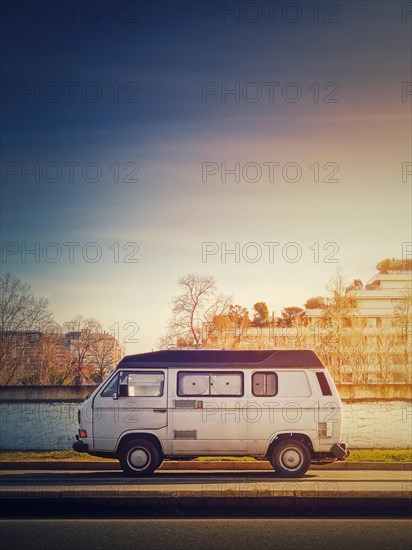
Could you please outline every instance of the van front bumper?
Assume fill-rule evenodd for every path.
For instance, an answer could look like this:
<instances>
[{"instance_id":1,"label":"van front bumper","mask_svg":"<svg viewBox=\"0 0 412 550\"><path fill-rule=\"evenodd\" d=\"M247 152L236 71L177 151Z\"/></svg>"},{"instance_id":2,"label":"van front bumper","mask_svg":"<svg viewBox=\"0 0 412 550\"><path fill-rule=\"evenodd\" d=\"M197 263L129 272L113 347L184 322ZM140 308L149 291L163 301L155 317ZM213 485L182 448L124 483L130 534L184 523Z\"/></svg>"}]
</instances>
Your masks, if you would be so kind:
<instances>
[{"instance_id":1,"label":"van front bumper","mask_svg":"<svg viewBox=\"0 0 412 550\"><path fill-rule=\"evenodd\" d=\"M79 436L77 434L76 437L77 441L73 443L72 447L74 451L81 453L85 453L89 452L89 448L88 444L84 443L84 442L79 440Z\"/></svg>"}]
</instances>

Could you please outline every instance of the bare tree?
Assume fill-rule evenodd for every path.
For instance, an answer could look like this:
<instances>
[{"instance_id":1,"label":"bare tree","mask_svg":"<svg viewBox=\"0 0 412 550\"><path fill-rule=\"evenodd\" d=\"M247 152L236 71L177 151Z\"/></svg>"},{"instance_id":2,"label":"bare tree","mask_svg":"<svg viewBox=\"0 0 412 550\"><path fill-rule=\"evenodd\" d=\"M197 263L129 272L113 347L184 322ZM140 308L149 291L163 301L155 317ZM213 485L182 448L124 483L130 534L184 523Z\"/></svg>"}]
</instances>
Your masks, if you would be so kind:
<instances>
[{"instance_id":1,"label":"bare tree","mask_svg":"<svg viewBox=\"0 0 412 550\"><path fill-rule=\"evenodd\" d=\"M273 341L276 342L277 347L282 347L288 349L304 349L310 347L316 347L316 342L311 342L314 340L312 332L308 331L305 331L306 317L304 310L294 307L288 307L283 309L281 313L282 317L278 317L274 324L276 323L276 329L273 325Z\"/></svg>"},{"instance_id":2,"label":"bare tree","mask_svg":"<svg viewBox=\"0 0 412 550\"><path fill-rule=\"evenodd\" d=\"M178 279L178 284L181 290L181 294L174 298L172 302L172 316L168 324L166 334L159 339L159 344L161 348L176 346L178 339L184 339L188 347L196 349L202 347L204 337L203 324L211 324L214 317L224 314L227 310L230 303L230 298L217 293L217 280L214 276L195 274L189 274Z\"/></svg>"},{"instance_id":3,"label":"bare tree","mask_svg":"<svg viewBox=\"0 0 412 550\"><path fill-rule=\"evenodd\" d=\"M394 318L393 325L397 334L398 348L398 353L402 358L401 362L404 366L405 371L403 376L404 382L409 383L411 382L412 376L410 367L412 351L412 293L410 289L405 289L402 293L402 297L396 306L394 312Z\"/></svg>"},{"instance_id":4,"label":"bare tree","mask_svg":"<svg viewBox=\"0 0 412 550\"><path fill-rule=\"evenodd\" d=\"M341 381L347 381L353 383L368 383L368 370L371 368L376 368L376 363L371 362L372 355L370 353L371 342L366 335L367 326L367 322L365 318L351 316L351 326L345 329L346 335L345 341L347 361L349 366L348 379L345 380L345 373L341 373Z\"/></svg>"},{"instance_id":5,"label":"bare tree","mask_svg":"<svg viewBox=\"0 0 412 550\"><path fill-rule=\"evenodd\" d=\"M248 334L248 330L251 326L248 310L240 305L229 305L227 313L214 316L211 321L205 324L203 335L203 346L211 349L222 348L240 349L245 343L251 340L250 334Z\"/></svg>"},{"instance_id":6,"label":"bare tree","mask_svg":"<svg viewBox=\"0 0 412 550\"><path fill-rule=\"evenodd\" d=\"M326 321L330 319L336 319L343 320L352 318L355 314L357 306L356 300L352 295L341 269L338 269L336 273L331 278L326 286L329 294L324 303L324 318Z\"/></svg>"},{"instance_id":7,"label":"bare tree","mask_svg":"<svg viewBox=\"0 0 412 550\"><path fill-rule=\"evenodd\" d=\"M70 352L70 361L75 385L80 385L89 379L91 374L92 366L90 358L90 353L93 347L102 335L102 328L99 322L94 319L88 318L79 315L64 325L68 331L66 334L67 346Z\"/></svg>"},{"instance_id":8,"label":"bare tree","mask_svg":"<svg viewBox=\"0 0 412 550\"><path fill-rule=\"evenodd\" d=\"M249 326L251 322L249 318L249 314L247 308L243 307L239 305L230 305L228 309L228 314L229 318L236 328L240 330L247 326Z\"/></svg>"},{"instance_id":9,"label":"bare tree","mask_svg":"<svg viewBox=\"0 0 412 550\"><path fill-rule=\"evenodd\" d=\"M317 347L322 358L328 366L337 381L341 380L343 367L349 364L350 360L351 342L351 331L349 330L356 315L357 309L357 302L352 296L342 271L339 268L336 273L331 278L326 286L329 295L324 299L323 314L321 318L321 322L322 328L319 334L320 338Z\"/></svg>"},{"instance_id":10,"label":"bare tree","mask_svg":"<svg viewBox=\"0 0 412 550\"><path fill-rule=\"evenodd\" d=\"M112 369L116 366L118 359L116 352L116 347L117 343L113 336L109 334L103 333L94 339L91 344L88 355L90 360L91 370L90 377L90 381L97 384L101 383Z\"/></svg>"},{"instance_id":11,"label":"bare tree","mask_svg":"<svg viewBox=\"0 0 412 550\"><path fill-rule=\"evenodd\" d=\"M47 299L35 297L32 293L30 285L25 283L10 273L0 274L0 384L7 385L18 382L23 369L30 361L30 355L33 348L33 340L51 321L51 314Z\"/></svg>"},{"instance_id":12,"label":"bare tree","mask_svg":"<svg viewBox=\"0 0 412 550\"><path fill-rule=\"evenodd\" d=\"M34 350L34 363L31 368L27 370L22 382L26 385L67 385L73 382L73 376L69 351L66 346L66 339L59 333L46 329L46 331L40 335L38 342Z\"/></svg>"},{"instance_id":13,"label":"bare tree","mask_svg":"<svg viewBox=\"0 0 412 550\"><path fill-rule=\"evenodd\" d=\"M372 338L374 341L374 356L376 357L379 373L380 382L385 384L391 382L393 379L393 361L398 348L398 341L396 333L392 331L390 327L378 327L374 332Z\"/></svg>"},{"instance_id":14,"label":"bare tree","mask_svg":"<svg viewBox=\"0 0 412 550\"><path fill-rule=\"evenodd\" d=\"M26 385L42 384L65 385L87 383L100 383L120 359L121 351L117 342L112 335L102 332L100 325L97 321L79 316L64 325L69 329L67 333L63 334L50 330L40 335L33 351L34 361L30 368L26 368L22 383Z\"/></svg>"}]
</instances>

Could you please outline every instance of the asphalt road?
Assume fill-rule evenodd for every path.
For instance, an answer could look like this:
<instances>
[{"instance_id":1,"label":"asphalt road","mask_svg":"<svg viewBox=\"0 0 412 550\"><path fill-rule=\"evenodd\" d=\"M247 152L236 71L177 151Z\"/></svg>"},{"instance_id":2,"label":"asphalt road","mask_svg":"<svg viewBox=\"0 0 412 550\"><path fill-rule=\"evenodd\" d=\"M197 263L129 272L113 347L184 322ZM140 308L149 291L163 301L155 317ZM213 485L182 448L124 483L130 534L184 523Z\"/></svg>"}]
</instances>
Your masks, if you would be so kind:
<instances>
[{"instance_id":1,"label":"asphalt road","mask_svg":"<svg viewBox=\"0 0 412 550\"><path fill-rule=\"evenodd\" d=\"M410 517L412 497L412 471L368 471L311 471L302 478L290 479L279 477L272 471L245 471L157 472L148 478L130 478L118 471L3 471L0 476L0 503L8 518L37 518L162 517L316 517L320 515L404 518Z\"/></svg>"},{"instance_id":2,"label":"asphalt road","mask_svg":"<svg viewBox=\"0 0 412 550\"><path fill-rule=\"evenodd\" d=\"M190 519L100 520L0 520L0 542L2 550L29 550L33 549L50 550L113 550L117 549L128 550L241 550L268 549L285 550L322 549L335 550L408 550L411 546L412 520L373 519L211 519Z\"/></svg>"}]
</instances>

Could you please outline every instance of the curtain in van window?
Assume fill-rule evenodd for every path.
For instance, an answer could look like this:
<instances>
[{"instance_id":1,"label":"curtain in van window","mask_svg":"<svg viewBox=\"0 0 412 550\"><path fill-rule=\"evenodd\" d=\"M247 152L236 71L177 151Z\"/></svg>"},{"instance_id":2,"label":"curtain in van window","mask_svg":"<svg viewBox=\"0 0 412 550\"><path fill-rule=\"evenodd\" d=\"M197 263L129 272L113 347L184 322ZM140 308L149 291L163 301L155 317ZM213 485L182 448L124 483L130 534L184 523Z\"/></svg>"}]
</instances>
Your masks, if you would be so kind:
<instances>
[{"instance_id":1,"label":"curtain in van window","mask_svg":"<svg viewBox=\"0 0 412 550\"><path fill-rule=\"evenodd\" d=\"M277 392L277 374L273 372L255 372L252 376L252 391L253 395L258 396L275 396Z\"/></svg>"},{"instance_id":2,"label":"curtain in van window","mask_svg":"<svg viewBox=\"0 0 412 550\"><path fill-rule=\"evenodd\" d=\"M182 396L187 395L209 395L209 374L201 373L179 373L178 378L178 395Z\"/></svg>"},{"instance_id":3,"label":"curtain in van window","mask_svg":"<svg viewBox=\"0 0 412 550\"><path fill-rule=\"evenodd\" d=\"M242 377L241 373L218 373L216 374L211 374L210 379L210 395L236 396L243 396L243 390Z\"/></svg>"},{"instance_id":4,"label":"curtain in van window","mask_svg":"<svg viewBox=\"0 0 412 550\"><path fill-rule=\"evenodd\" d=\"M180 372L178 375L178 396L188 396L192 395L197 396L215 395L228 396L243 396L243 374L239 372L235 373L231 372L209 373L211 372L195 373Z\"/></svg>"}]
</instances>

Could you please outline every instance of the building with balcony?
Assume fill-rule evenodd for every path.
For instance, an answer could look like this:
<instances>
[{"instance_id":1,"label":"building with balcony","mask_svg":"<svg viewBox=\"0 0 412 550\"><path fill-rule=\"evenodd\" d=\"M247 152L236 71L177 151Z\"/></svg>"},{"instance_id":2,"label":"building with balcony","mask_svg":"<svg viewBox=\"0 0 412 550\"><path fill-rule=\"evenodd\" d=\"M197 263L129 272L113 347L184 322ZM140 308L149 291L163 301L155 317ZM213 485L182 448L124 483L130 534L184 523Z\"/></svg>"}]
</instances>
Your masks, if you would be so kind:
<instances>
[{"instance_id":1,"label":"building with balcony","mask_svg":"<svg viewBox=\"0 0 412 550\"><path fill-rule=\"evenodd\" d=\"M412 270L398 269L375 274L365 285L359 284L354 284L348 295L355 300L356 306L348 320L344 323L339 325L339 338L346 339L346 350L356 347L359 356L363 356L363 364L358 371L362 370L362 382L372 383L377 382L403 382L411 380L412 372L411 362L412 352ZM320 309L306 309L306 322L307 328L322 327L324 311ZM340 366L341 381L354 382L354 361L350 359ZM346 357L355 355L348 353Z\"/></svg>"},{"instance_id":2,"label":"building with balcony","mask_svg":"<svg viewBox=\"0 0 412 550\"><path fill-rule=\"evenodd\" d=\"M292 325L287 327L280 327L276 319L272 318L265 327L255 327L250 323L240 328L231 323L228 315L222 315L202 327L204 347L231 349L270 349L311 348L317 352L328 367L337 383L412 383L411 359L412 355L412 271L404 269L375 274L364 286L358 280L349 293L349 297L354 299L353 308L348 308L348 312L327 320L323 309L306 309L304 314L297 317Z\"/></svg>"}]
</instances>

